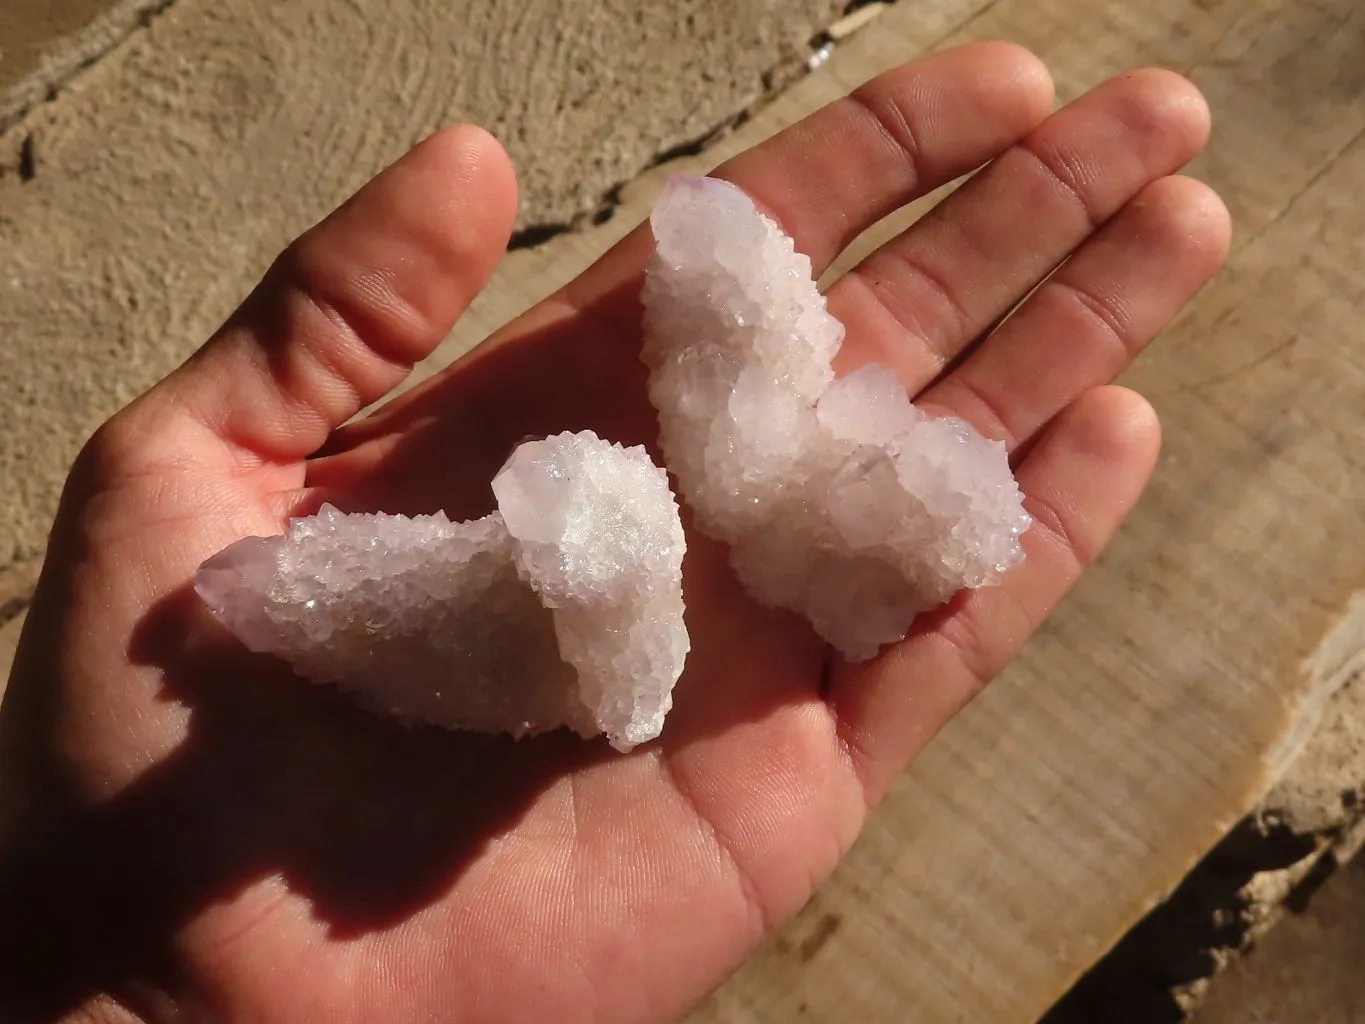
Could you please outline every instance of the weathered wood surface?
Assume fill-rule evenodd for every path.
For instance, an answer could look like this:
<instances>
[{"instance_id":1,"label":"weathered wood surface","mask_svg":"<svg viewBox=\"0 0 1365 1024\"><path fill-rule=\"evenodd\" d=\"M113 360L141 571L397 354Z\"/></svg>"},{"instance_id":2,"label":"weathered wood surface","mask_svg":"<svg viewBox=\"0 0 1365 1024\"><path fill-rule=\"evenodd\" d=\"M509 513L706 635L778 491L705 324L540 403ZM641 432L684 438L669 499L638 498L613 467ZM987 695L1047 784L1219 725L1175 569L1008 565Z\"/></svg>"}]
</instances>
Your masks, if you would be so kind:
<instances>
[{"instance_id":1,"label":"weathered wood surface","mask_svg":"<svg viewBox=\"0 0 1365 1024\"><path fill-rule=\"evenodd\" d=\"M81 68L115 46L144 17L167 4L168 0L8 0L0 6L0 131L26 110L40 101Z\"/></svg>"},{"instance_id":2,"label":"weathered wood surface","mask_svg":"<svg viewBox=\"0 0 1365 1024\"><path fill-rule=\"evenodd\" d=\"M277 250L423 135L453 118L479 121L500 136L520 166L522 229L544 229L593 212L611 191L665 150L711 132L759 97L772 70L801 57L811 36L842 7L840 0L711 0L642 4L632 0L539 0L533 3L430 0L175 0L130 0L134 8L159 11L45 101L0 137L0 381L13 382L0 408L0 566L39 554L67 465L96 425L189 353L231 309ZM59 33L49 40L51 59L62 63L70 41ZM91 8L94 0L58 0L54 9Z\"/></svg>"},{"instance_id":3,"label":"weathered wood surface","mask_svg":"<svg viewBox=\"0 0 1365 1024\"><path fill-rule=\"evenodd\" d=\"M1258 799L1281 762L1303 701L1334 681L1331 660L1311 657L1365 579L1365 541L1358 524L1365 504L1365 327L1365 210L1356 199L1365 170L1365 15L1352 0L1146 0L903 0L841 46L825 69L795 85L740 130L684 164L707 167L884 67L954 40L1004 36L1035 48L1052 67L1064 98L1132 65L1161 64L1190 74L1212 100L1218 124L1210 154L1195 169L1225 194L1240 229L1230 267L1127 376L1163 413L1168 444L1154 486L1122 537L1018 663L945 732L900 782L846 863L791 926L715 992L693 1023L822 1021L1031 1022ZM516 311L569 277L643 216L670 168L664 166L624 188L615 218L514 255L427 371L447 361ZM203 224L210 244L248 263L297 224L259 233L222 219ZM306 147L285 166L235 169L236 195L257 175L286 171L297 182L320 150ZM354 160L317 176L318 208L363 170ZM237 281L210 287L208 304L222 307ZM181 314L173 333L200 328Z\"/></svg>"}]
</instances>

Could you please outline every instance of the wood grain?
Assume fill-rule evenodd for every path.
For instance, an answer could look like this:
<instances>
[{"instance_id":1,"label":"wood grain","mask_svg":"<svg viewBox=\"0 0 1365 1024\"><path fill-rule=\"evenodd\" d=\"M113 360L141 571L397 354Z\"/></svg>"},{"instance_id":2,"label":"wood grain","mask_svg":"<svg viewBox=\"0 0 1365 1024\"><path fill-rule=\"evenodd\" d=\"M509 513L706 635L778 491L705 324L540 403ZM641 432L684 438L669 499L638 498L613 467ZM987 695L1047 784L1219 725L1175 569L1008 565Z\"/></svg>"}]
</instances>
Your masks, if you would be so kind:
<instances>
[{"instance_id":1,"label":"wood grain","mask_svg":"<svg viewBox=\"0 0 1365 1024\"><path fill-rule=\"evenodd\" d=\"M172 0L9 0L0 7L0 131L8 128L15 118L53 93L83 67L114 48L147 18Z\"/></svg>"},{"instance_id":2,"label":"wood grain","mask_svg":"<svg viewBox=\"0 0 1365 1024\"><path fill-rule=\"evenodd\" d=\"M1140 6L1121 0L903 0L837 49L830 63L702 155L652 170L622 190L616 218L514 254L424 375L578 271L644 215L668 172L706 168L889 65L950 41L1001 36L1031 45L1050 63L1065 98L1132 66L1157 63L1189 73L1209 94L1218 124L1211 150L1195 169L1225 194L1240 227L1231 265L1126 378L1154 400L1166 424L1167 448L1151 491L1119 541L1016 664L947 730L899 782L848 860L796 920L696 1010L694 1024L812 1021L1032 1022L1254 803L1274 774L1303 702L1317 693L1313 654L1365 583L1365 545L1359 526L1364 499L1365 328L1365 211L1356 197L1365 169L1365 17L1352 0L1150 0ZM290 160L273 150L252 170L254 154L211 141L215 123L179 114L188 180L206 182L210 216L165 225L173 254L188 256L193 236L238 267L296 225L264 223L277 207L242 190L275 174L292 183L314 181L311 210L354 181L391 126L331 124ZM220 309L240 279L206 280L201 253L181 275L170 260L154 263L161 279L111 271L111 294L153 301L161 339L199 329L184 292ZM233 135L263 144L262 126L313 124L286 89ZM89 238L59 220L69 274L85 273ZM863 239L864 249L922 210L923 203ZM196 11L228 39L241 27ZM75 147L80 136L54 130L51 144ZM129 389L150 372L152 362L127 376ZM229 163L227 171L208 168L210 152ZM260 226L242 232L229 211ZM119 336L129 352L146 340Z\"/></svg>"},{"instance_id":3,"label":"wood grain","mask_svg":"<svg viewBox=\"0 0 1365 1024\"><path fill-rule=\"evenodd\" d=\"M609 192L666 150L710 132L757 100L773 67L803 58L807 42L842 6L841 0L688 0L660 5L621 0L539 0L531 4L432 0L230 0L178 0L0 137L0 380L16 383L0 412L0 565L40 553L66 469L84 439L100 422L188 355L241 299L280 248L422 136L452 119L476 120L498 133L520 168L522 228L562 225L595 210Z\"/></svg>"}]
</instances>

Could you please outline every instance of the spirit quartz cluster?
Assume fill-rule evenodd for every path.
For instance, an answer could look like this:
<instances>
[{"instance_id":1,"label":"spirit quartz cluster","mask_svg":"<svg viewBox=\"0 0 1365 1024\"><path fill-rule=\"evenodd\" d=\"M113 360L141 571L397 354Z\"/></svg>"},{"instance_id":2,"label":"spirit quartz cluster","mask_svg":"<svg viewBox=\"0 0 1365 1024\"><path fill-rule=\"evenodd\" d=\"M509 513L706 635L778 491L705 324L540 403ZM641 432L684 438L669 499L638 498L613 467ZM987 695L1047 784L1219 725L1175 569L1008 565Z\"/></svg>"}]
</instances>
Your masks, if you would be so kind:
<instances>
[{"instance_id":1,"label":"spirit quartz cluster","mask_svg":"<svg viewBox=\"0 0 1365 1024\"><path fill-rule=\"evenodd\" d=\"M243 539L204 563L195 584L206 605L251 649L281 656L302 676L352 692L367 706L407 721L521 735L567 726L585 737L605 733L621 751L658 736L689 646L683 619L681 567L685 546L678 510L664 474L641 448L621 448L584 431L521 444L492 483L499 510L477 521L453 523L444 515L343 514L327 505L316 516L294 519L283 536Z\"/></svg>"},{"instance_id":2,"label":"spirit quartz cluster","mask_svg":"<svg viewBox=\"0 0 1365 1024\"><path fill-rule=\"evenodd\" d=\"M1023 557L1019 538L1030 524L1002 444L984 439L961 419L929 419L914 407L893 372L871 365L835 381L831 363L844 338L843 325L827 311L806 255L736 186L710 178L676 178L656 207L651 222L656 244L643 295L650 397L659 412L662 450L701 529L729 545L732 565L743 584L760 602L801 612L824 638L851 659L869 658L884 644L903 638L916 614L943 603L959 590L989 585Z\"/></svg>"},{"instance_id":3,"label":"spirit quartz cluster","mask_svg":"<svg viewBox=\"0 0 1365 1024\"><path fill-rule=\"evenodd\" d=\"M914 617L963 589L990 585L1023 557L1019 539L1030 523L1002 447L955 418L930 419L915 409L892 372L869 366L836 381L830 363L844 336L813 282L809 260L738 188L717 180L681 178L671 183L651 218L656 244L643 295L650 397L659 412L662 450L701 531L728 543L736 575L757 601L798 611L845 656L865 659L904 635ZM566 726L587 737L604 732L621 751L658 736L688 649L680 579L685 540L668 479L641 448L622 449L585 432L523 443L492 482L499 510L481 520L453 524L445 516L345 515L330 507L292 523L283 536L241 540L202 565L196 587L208 606L250 649L278 654L306 678L338 685L374 709L410 721L520 735Z\"/></svg>"}]
</instances>

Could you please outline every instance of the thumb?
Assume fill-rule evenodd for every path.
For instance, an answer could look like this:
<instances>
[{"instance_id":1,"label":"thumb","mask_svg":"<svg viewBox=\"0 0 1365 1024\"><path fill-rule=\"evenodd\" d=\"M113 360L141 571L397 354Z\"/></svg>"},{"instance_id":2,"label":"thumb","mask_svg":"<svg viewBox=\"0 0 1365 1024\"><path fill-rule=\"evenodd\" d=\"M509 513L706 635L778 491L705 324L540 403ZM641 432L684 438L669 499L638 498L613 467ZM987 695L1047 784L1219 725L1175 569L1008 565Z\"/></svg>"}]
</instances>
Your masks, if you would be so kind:
<instances>
[{"instance_id":1,"label":"thumb","mask_svg":"<svg viewBox=\"0 0 1365 1024\"><path fill-rule=\"evenodd\" d=\"M516 182L510 161L498 142L481 128L457 124L426 139L285 250L242 306L203 348L144 398L151 404L166 402L189 414L230 445L267 460L299 460L319 448L332 430L397 385L442 340L491 275L506 248L516 213Z\"/></svg>"}]
</instances>

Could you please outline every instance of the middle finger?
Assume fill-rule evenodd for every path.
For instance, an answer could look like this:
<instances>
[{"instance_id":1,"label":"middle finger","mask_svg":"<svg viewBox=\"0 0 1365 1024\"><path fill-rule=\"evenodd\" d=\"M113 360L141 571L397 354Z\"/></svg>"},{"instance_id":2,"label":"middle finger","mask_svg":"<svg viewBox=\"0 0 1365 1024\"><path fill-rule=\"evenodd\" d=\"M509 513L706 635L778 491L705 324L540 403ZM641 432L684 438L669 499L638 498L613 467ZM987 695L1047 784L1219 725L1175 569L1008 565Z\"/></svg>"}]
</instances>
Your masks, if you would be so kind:
<instances>
[{"instance_id":1,"label":"middle finger","mask_svg":"<svg viewBox=\"0 0 1365 1024\"><path fill-rule=\"evenodd\" d=\"M1201 150L1209 134L1209 112L1203 99L1191 83L1169 72L1148 69L1108 81L1054 115L912 227L876 251L829 290L829 308L847 327L847 339L838 357L841 372L872 361L896 371L912 394L925 387L957 356L1023 298L1090 235L1152 181L1179 170Z\"/></svg>"}]
</instances>

